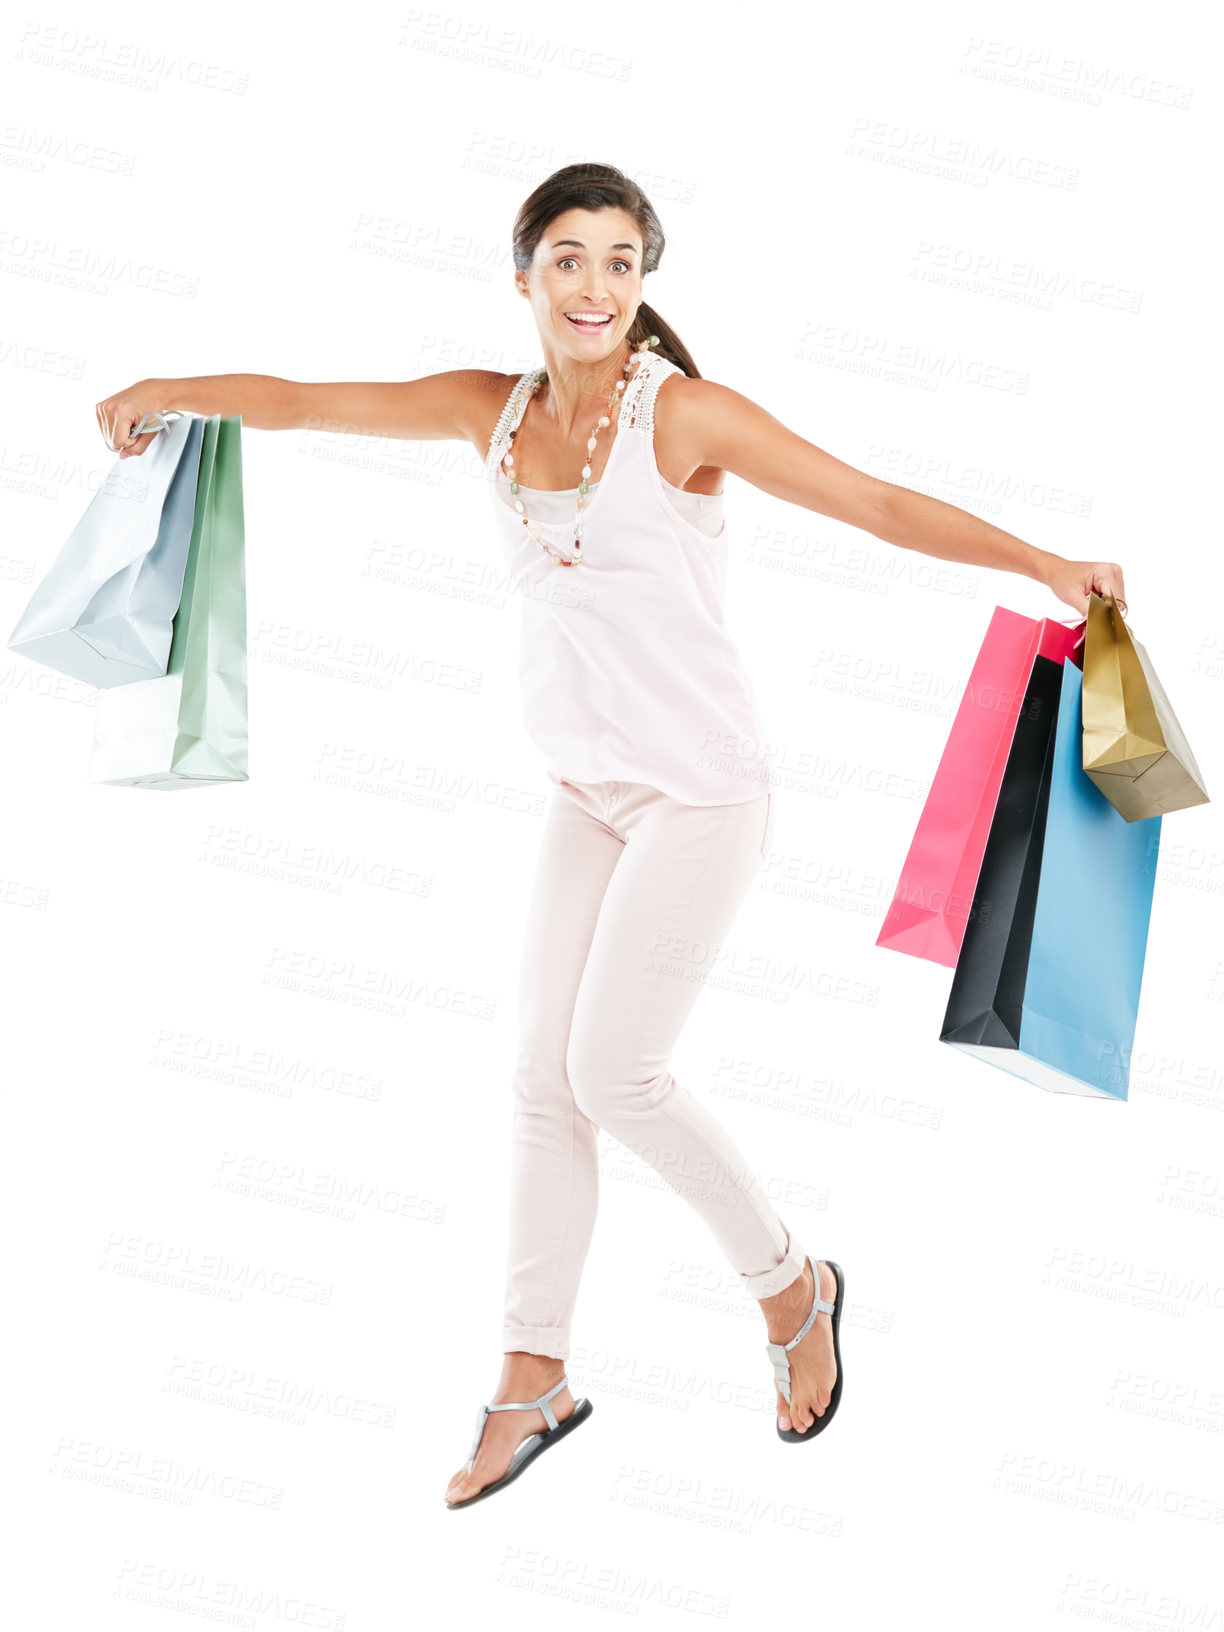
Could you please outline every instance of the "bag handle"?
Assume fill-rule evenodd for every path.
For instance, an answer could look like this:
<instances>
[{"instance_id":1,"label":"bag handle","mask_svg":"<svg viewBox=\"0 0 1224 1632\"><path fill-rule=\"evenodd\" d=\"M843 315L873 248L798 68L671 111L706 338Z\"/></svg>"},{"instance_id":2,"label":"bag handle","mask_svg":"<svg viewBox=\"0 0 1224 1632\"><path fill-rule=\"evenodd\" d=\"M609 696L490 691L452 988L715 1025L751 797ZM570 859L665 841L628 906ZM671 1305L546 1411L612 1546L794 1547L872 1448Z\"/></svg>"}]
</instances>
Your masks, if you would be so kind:
<instances>
[{"instance_id":1,"label":"bag handle","mask_svg":"<svg viewBox=\"0 0 1224 1632\"><path fill-rule=\"evenodd\" d=\"M135 436L151 431L170 430L169 421L183 416L181 411L169 410L165 414L155 411L150 411L143 416L139 424L134 427L130 435ZM160 424L149 424L154 420L159 420Z\"/></svg>"},{"instance_id":2,"label":"bag handle","mask_svg":"<svg viewBox=\"0 0 1224 1632\"><path fill-rule=\"evenodd\" d=\"M1128 634L1131 633L1129 625L1125 623L1124 610L1127 606L1125 599L1117 597L1112 591L1108 591L1097 598L1108 602L1119 623L1123 624ZM1074 654L1086 647L1087 621L1086 615L1081 619L1064 618L1052 620L1067 626L1077 621L1082 627L1073 649ZM1082 660L1078 660L1076 665L1082 667ZM1097 591L1091 591L1090 595L1096 595Z\"/></svg>"},{"instance_id":3,"label":"bag handle","mask_svg":"<svg viewBox=\"0 0 1224 1632\"><path fill-rule=\"evenodd\" d=\"M1127 606L1126 601L1117 597L1111 590L1097 598L1108 602L1112 613L1118 624L1122 624L1128 635L1133 640L1133 634L1128 623L1125 622L1124 610Z\"/></svg>"},{"instance_id":4,"label":"bag handle","mask_svg":"<svg viewBox=\"0 0 1224 1632\"><path fill-rule=\"evenodd\" d=\"M1067 617L1048 620L1063 625L1079 625L1078 637L1073 646L1071 659L1078 667L1082 667L1082 658L1081 651L1085 642L1087 623L1086 617L1077 618Z\"/></svg>"}]
</instances>

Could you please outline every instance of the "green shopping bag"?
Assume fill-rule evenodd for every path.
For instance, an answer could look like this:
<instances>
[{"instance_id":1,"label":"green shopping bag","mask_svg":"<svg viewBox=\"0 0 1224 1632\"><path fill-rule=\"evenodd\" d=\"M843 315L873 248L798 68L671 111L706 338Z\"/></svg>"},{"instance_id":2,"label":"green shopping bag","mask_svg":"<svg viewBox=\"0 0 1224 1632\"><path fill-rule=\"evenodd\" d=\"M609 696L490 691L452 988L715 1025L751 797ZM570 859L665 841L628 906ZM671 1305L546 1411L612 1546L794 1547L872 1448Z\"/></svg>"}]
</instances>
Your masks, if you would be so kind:
<instances>
[{"instance_id":1,"label":"green shopping bag","mask_svg":"<svg viewBox=\"0 0 1224 1632\"><path fill-rule=\"evenodd\" d=\"M170 790L219 782L248 780L245 557L240 417L212 416L205 421L191 541L165 675L99 692L89 780L96 783Z\"/></svg>"}]
</instances>

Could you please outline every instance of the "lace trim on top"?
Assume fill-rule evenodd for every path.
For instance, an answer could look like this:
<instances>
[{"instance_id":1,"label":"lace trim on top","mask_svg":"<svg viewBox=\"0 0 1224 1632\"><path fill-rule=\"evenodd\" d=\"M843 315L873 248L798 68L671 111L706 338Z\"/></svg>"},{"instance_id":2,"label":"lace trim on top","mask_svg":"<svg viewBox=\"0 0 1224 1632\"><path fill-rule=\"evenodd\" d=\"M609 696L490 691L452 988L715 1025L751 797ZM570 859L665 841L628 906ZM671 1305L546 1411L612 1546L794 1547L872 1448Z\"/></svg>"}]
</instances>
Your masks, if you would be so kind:
<instances>
[{"instance_id":1,"label":"lace trim on top","mask_svg":"<svg viewBox=\"0 0 1224 1632\"><path fill-rule=\"evenodd\" d=\"M661 381L674 373L682 372L678 366L660 354L649 354L646 366L638 365L624 395L617 431L627 429L653 434L655 401Z\"/></svg>"},{"instance_id":2,"label":"lace trim on top","mask_svg":"<svg viewBox=\"0 0 1224 1632\"><path fill-rule=\"evenodd\" d=\"M660 354L652 353L636 366L623 396L618 422L618 435L627 429L653 435L654 427L654 406L659 384L671 374L681 372L678 366ZM491 464L495 453L502 454L511 429L525 404L540 370L536 367L522 374L510 394L491 436L487 458Z\"/></svg>"},{"instance_id":3,"label":"lace trim on top","mask_svg":"<svg viewBox=\"0 0 1224 1632\"><path fill-rule=\"evenodd\" d=\"M533 385L539 370L534 368L521 375L509 395L490 439L487 459L491 461L496 450L503 447L518 414L520 406Z\"/></svg>"}]
</instances>

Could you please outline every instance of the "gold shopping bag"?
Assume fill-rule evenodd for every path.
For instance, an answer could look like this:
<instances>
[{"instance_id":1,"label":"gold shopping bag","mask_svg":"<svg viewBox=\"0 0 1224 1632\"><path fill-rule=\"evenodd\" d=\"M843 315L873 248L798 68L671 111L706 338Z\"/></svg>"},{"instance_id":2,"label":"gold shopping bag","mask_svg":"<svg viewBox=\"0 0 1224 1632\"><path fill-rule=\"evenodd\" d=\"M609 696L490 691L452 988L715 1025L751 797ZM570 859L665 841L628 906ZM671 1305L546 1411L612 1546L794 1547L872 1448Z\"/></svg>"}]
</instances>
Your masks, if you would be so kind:
<instances>
[{"instance_id":1,"label":"gold shopping bag","mask_svg":"<svg viewBox=\"0 0 1224 1632\"><path fill-rule=\"evenodd\" d=\"M1125 820L1131 822L1210 802L1197 764L1143 646L1133 636L1113 595L1106 597L1090 592L1083 652L1083 770Z\"/></svg>"}]
</instances>

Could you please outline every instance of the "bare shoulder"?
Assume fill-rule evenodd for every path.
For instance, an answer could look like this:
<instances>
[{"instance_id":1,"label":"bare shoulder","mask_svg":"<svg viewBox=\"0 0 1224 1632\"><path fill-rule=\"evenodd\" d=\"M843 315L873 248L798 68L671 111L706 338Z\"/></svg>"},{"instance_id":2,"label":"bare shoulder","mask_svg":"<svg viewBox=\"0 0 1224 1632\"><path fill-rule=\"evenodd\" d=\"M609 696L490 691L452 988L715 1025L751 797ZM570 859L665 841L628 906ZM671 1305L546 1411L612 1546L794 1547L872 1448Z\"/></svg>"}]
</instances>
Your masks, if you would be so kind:
<instances>
[{"instance_id":1,"label":"bare shoulder","mask_svg":"<svg viewBox=\"0 0 1224 1632\"><path fill-rule=\"evenodd\" d=\"M898 490L890 483L850 465L799 434L761 404L723 383L669 376L655 401L656 458L662 475L677 480L664 465L664 457L672 458L676 469L699 471L715 467L741 478L762 491L883 538L889 537L890 518ZM699 474L686 483L690 491L715 491L698 486Z\"/></svg>"},{"instance_id":2,"label":"bare shoulder","mask_svg":"<svg viewBox=\"0 0 1224 1632\"><path fill-rule=\"evenodd\" d=\"M456 421L462 428L465 439L471 443L482 458L488 453L492 436L502 412L521 375L491 370L468 369L455 371L442 377L449 381L454 400Z\"/></svg>"},{"instance_id":3,"label":"bare shoulder","mask_svg":"<svg viewBox=\"0 0 1224 1632\"><path fill-rule=\"evenodd\" d=\"M656 394L655 423L665 420L673 423L678 430L708 422L713 418L760 411L751 400L727 385L707 378L693 378L681 373L668 375Z\"/></svg>"},{"instance_id":4,"label":"bare shoulder","mask_svg":"<svg viewBox=\"0 0 1224 1632\"><path fill-rule=\"evenodd\" d=\"M734 419L739 405L754 406L727 386L705 378L693 378L682 373L668 374L655 393L654 432L656 462L661 474L676 487L703 494L722 493L725 466L716 453L720 443L715 429Z\"/></svg>"},{"instance_id":5,"label":"bare shoulder","mask_svg":"<svg viewBox=\"0 0 1224 1632\"><path fill-rule=\"evenodd\" d=\"M661 468L664 449L670 450L678 464L688 463L689 468L716 467L743 476L747 467L770 457L780 449L799 440L774 414L741 392L716 380L669 376L656 396L655 421Z\"/></svg>"}]
</instances>

